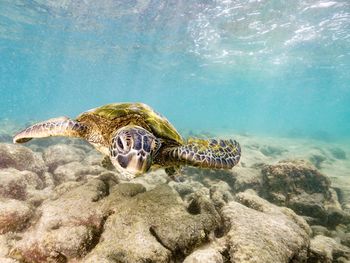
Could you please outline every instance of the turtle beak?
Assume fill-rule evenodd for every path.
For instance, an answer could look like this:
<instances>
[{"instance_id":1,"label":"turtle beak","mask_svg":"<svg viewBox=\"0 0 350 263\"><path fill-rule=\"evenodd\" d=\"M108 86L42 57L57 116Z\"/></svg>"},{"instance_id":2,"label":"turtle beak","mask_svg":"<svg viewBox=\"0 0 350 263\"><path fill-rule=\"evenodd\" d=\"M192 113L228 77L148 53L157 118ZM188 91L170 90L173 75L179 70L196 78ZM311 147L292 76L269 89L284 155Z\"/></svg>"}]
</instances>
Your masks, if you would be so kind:
<instances>
[{"instance_id":1,"label":"turtle beak","mask_svg":"<svg viewBox=\"0 0 350 263\"><path fill-rule=\"evenodd\" d=\"M150 167L152 162L152 158L150 154L142 150L140 150L136 154L132 156L130 161L126 169L129 172L136 175L140 175L148 171Z\"/></svg>"}]
</instances>

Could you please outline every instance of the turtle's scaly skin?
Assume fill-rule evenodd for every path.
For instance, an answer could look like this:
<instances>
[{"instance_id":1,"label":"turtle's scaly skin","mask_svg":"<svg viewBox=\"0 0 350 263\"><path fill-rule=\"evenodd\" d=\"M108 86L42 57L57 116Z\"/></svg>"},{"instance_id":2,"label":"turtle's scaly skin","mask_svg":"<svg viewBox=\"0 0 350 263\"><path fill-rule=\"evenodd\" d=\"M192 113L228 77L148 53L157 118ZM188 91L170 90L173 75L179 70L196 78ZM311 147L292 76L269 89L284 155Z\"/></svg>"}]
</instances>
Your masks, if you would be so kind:
<instances>
[{"instance_id":1,"label":"turtle's scaly skin","mask_svg":"<svg viewBox=\"0 0 350 263\"><path fill-rule=\"evenodd\" d=\"M179 163L205 168L225 169L229 169L236 165L239 161L241 153L241 149L239 145L236 141L232 140L217 140L213 139L209 140L205 140L196 138L190 138L186 144L178 147L165 149L161 155L164 159L171 160L174 164Z\"/></svg>"},{"instance_id":2,"label":"turtle's scaly skin","mask_svg":"<svg viewBox=\"0 0 350 263\"><path fill-rule=\"evenodd\" d=\"M13 141L15 143L24 143L29 141L33 138L39 138L53 136L65 136L72 137L85 138L88 130L88 128L84 125L66 117L59 117L57 118L53 118L43 122L37 123L25 129L14 136Z\"/></svg>"}]
</instances>

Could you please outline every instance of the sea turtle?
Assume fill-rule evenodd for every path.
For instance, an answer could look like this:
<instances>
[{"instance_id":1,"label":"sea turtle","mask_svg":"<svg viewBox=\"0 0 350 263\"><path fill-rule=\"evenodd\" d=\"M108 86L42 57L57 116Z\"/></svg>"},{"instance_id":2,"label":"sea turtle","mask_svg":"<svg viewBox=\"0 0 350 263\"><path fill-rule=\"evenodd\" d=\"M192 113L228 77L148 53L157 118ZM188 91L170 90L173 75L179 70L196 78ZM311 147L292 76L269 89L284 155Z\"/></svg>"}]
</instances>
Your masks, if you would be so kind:
<instances>
[{"instance_id":1,"label":"sea turtle","mask_svg":"<svg viewBox=\"0 0 350 263\"><path fill-rule=\"evenodd\" d=\"M92 109L79 115L75 120L65 117L56 118L35 124L18 133L13 139L14 143L23 143L35 138L39 138L51 136L65 136L83 138L106 156L105 163L112 163L118 171L129 179L146 172L152 167L156 168L163 167L169 171L174 171L173 167L187 165L205 168L224 169L230 169L238 163L241 153L240 145L235 140L225 140L189 138L186 142L167 119L145 104L141 103L113 103Z\"/></svg>"}]
</instances>

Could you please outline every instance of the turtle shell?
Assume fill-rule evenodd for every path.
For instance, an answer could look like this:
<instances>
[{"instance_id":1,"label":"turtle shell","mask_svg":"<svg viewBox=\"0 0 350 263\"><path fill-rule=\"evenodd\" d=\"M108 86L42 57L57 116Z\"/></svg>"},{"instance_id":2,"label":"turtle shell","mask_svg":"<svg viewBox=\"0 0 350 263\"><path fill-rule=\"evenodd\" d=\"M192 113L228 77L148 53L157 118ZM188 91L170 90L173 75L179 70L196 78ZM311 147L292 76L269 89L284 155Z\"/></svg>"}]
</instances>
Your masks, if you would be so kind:
<instances>
[{"instance_id":1,"label":"turtle shell","mask_svg":"<svg viewBox=\"0 0 350 263\"><path fill-rule=\"evenodd\" d=\"M112 103L114 104L109 104L96 108L90 110L78 116L78 120L91 114L101 117L110 121L118 120L120 118L126 118L130 117L129 121L136 125L145 126L140 123L138 123L140 119L149 127L143 127L151 131L156 137L161 138L167 141L171 141L175 142L179 144L183 144L183 139L170 122L164 117L155 111L147 105L142 103Z\"/></svg>"}]
</instances>

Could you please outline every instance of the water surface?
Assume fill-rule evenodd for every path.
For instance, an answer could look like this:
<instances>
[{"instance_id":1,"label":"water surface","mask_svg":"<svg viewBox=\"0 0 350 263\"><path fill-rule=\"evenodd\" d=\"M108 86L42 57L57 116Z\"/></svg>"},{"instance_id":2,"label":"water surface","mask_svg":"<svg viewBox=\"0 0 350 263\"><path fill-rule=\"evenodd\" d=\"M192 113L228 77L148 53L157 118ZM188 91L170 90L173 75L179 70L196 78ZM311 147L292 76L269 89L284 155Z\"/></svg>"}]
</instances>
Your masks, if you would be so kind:
<instances>
[{"instance_id":1,"label":"water surface","mask_svg":"<svg viewBox=\"0 0 350 263\"><path fill-rule=\"evenodd\" d=\"M162 1L142 0L138 1L40 0L25 1L17 0L1 0L0 5L0 117L24 122L66 115L73 117L81 112L106 103L124 101L141 101L147 103L166 116L181 130L214 131L226 130L256 134L304 136L337 139L349 136L350 122L350 3L346 0L329 1L309 0L285 1L241 0L203 1Z\"/></svg>"}]
</instances>

